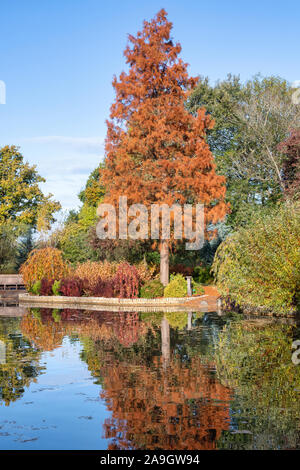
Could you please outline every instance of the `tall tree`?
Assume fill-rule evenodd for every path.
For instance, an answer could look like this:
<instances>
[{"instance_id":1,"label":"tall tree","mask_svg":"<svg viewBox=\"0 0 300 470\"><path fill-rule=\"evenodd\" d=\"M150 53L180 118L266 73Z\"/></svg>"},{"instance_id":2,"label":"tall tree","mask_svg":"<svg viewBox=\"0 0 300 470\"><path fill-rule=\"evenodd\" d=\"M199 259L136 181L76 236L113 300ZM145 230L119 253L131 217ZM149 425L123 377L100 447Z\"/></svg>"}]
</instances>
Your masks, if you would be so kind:
<instances>
[{"instance_id":1,"label":"tall tree","mask_svg":"<svg viewBox=\"0 0 300 470\"><path fill-rule=\"evenodd\" d=\"M174 44L170 35L173 24L168 21L166 12L162 9L151 22L144 21L143 30L135 36L129 35L129 44L124 53L129 69L128 73L123 73L112 81L117 96L112 106L107 134L105 168L102 173L102 181L106 188L105 201L118 205L119 196L127 196L129 204L142 203L147 206L154 204L166 204L170 207L175 203L179 204L200 202L205 204L205 223L215 223L226 215L227 206L224 201L225 193L225 178L216 174L214 160L206 140L206 130L212 127L213 123L202 108L194 117L185 108L185 101L198 80L188 77L187 66L178 56L181 50L180 43ZM161 280L166 286L169 276L169 249L167 240L160 239L161 265Z\"/></svg>"},{"instance_id":2,"label":"tall tree","mask_svg":"<svg viewBox=\"0 0 300 470\"><path fill-rule=\"evenodd\" d=\"M187 107L190 112L194 113L203 106L216 122L214 128L208 131L208 142L216 158L217 172L226 176L227 190L227 199L231 207L231 212L226 222L234 228L248 223L249 216L261 206L273 207L282 198L285 190L284 174L285 156L278 148L278 144L288 136L290 128L299 127L300 117L300 107L293 104L292 99L293 90L286 80L274 76L268 77L256 76L244 84L240 82L239 78L229 75L227 79L211 86L207 79L201 79L196 88L188 100Z\"/></svg>"},{"instance_id":3,"label":"tall tree","mask_svg":"<svg viewBox=\"0 0 300 470\"><path fill-rule=\"evenodd\" d=\"M61 208L59 203L51 199L52 195L45 196L39 187L39 183L46 181L37 172L35 166L31 166L23 160L23 157L16 146L6 146L0 149L0 224L6 223L25 224L30 225L35 228L38 223L41 226L48 226L54 220L53 214Z\"/></svg>"}]
</instances>

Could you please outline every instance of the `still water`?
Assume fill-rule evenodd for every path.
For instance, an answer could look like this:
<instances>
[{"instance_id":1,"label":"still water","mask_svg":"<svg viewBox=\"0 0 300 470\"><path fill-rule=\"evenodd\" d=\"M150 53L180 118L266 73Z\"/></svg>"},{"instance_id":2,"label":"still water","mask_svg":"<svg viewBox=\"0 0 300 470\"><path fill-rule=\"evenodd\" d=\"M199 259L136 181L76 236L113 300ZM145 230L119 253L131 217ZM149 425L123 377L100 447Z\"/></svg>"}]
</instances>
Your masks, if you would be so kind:
<instances>
[{"instance_id":1,"label":"still water","mask_svg":"<svg viewBox=\"0 0 300 470\"><path fill-rule=\"evenodd\" d=\"M90 312L73 310L30 309L21 317L0 317L0 449L190 449L300 449L300 365L294 365L291 359L291 346L294 339L300 337L297 327L265 320L249 321L234 315L219 316L213 313L134 313Z\"/></svg>"}]
</instances>

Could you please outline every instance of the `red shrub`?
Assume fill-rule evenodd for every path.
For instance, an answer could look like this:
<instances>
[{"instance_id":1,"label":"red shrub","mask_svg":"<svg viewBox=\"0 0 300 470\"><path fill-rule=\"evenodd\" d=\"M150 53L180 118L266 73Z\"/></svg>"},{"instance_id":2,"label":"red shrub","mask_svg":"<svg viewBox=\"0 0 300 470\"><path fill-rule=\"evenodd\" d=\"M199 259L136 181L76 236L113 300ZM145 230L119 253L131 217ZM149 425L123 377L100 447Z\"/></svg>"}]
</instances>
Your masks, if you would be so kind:
<instances>
[{"instance_id":1,"label":"red shrub","mask_svg":"<svg viewBox=\"0 0 300 470\"><path fill-rule=\"evenodd\" d=\"M40 295L43 296L48 296L53 295L52 288L54 281L53 279L42 278L41 280Z\"/></svg>"},{"instance_id":2,"label":"red shrub","mask_svg":"<svg viewBox=\"0 0 300 470\"><path fill-rule=\"evenodd\" d=\"M138 272L136 267L125 262L120 264L114 279L115 293L120 298L138 298L140 280Z\"/></svg>"},{"instance_id":3,"label":"red shrub","mask_svg":"<svg viewBox=\"0 0 300 470\"><path fill-rule=\"evenodd\" d=\"M75 278L65 278L61 280L60 289L60 291L63 296L78 297L82 296L84 292L84 281L78 278L73 277Z\"/></svg>"},{"instance_id":4,"label":"red shrub","mask_svg":"<svg viewBox=\"0 0 300 470\"><path fill-rule=\"evenodd\" d=\"M115 295L115 288L114 283L115 285L114 279L108 280L102 280L100 277L94 286L93 286L91 295L98 297L107 297L107 298L116 296Z\"/></svg>"}]
</instances>

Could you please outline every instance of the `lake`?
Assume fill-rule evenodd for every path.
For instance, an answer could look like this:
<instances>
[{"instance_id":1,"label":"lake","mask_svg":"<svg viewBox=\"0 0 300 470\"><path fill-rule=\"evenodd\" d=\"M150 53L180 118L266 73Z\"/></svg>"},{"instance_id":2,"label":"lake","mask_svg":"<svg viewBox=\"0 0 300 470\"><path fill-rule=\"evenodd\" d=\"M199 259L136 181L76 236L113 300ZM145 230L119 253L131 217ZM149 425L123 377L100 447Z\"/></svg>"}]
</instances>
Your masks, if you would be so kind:
<instances>
[{"instance_id":1,"label":"lake","mask_svg":"<svg viewBox=\"0 0 300 470\"><path fill-rule=\"evenodd\" d=\"M10 309L9 316L0 316L0 449L32 450L39 449L189 449L300 449L300 366L292 363L292 341L300 337L299 327L270 319L247 320L235 314L218 315L214 313L186 312L155 313L149 312L90 312L68 309L60 310L30 308L22 315L14 316Z\"/></svg>"}]
</instances>

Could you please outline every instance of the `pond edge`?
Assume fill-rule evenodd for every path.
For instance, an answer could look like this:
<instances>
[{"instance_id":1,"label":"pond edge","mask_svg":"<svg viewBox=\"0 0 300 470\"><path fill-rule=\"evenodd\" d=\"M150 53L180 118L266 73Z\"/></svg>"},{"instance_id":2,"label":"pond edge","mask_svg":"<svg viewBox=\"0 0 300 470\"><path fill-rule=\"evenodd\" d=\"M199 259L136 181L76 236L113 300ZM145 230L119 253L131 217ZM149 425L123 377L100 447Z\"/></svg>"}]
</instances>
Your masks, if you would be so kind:
<instances>
[{"instance_id":1,"label":"pond edge","mask_svg":"<svg viewBox=\"0 0 300 470\"><path fill-rule=\"evenodd\" d=\"M142 298L131 299L119 298L93 297L78 297L56 296L34 296L26 293L24 294L19 294L19 303L28 303L32 304L41 303L51 305L63 304L67 305L72 304L83 305L90 304L88 305L127 306L139 306L152 307L165 306L182 306L187 302L198 300L201 302L202 298L204 301L210 296L204 295L195 297L169 298L148 299Z\"/></svg>"}]
</instances>

